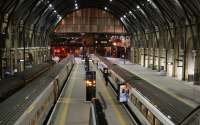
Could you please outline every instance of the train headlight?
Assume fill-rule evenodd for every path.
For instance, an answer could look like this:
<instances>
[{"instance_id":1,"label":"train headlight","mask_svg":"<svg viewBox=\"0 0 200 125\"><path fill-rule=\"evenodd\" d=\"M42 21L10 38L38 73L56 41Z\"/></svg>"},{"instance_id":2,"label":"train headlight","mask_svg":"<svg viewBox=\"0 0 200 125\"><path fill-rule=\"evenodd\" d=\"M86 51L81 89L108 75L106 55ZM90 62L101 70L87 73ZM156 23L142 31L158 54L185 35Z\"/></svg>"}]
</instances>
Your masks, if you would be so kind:
<instances>
[{"instance_id":1,"label":"train headlight","mask_svg":"<svg viewBox=\"0 0 200 125\"><path fill-rule=\"evenodd\" d=\"M88 86L92 86L92 82L88 80L86 80L86 85Z\"/></svg>"}]
</instances>

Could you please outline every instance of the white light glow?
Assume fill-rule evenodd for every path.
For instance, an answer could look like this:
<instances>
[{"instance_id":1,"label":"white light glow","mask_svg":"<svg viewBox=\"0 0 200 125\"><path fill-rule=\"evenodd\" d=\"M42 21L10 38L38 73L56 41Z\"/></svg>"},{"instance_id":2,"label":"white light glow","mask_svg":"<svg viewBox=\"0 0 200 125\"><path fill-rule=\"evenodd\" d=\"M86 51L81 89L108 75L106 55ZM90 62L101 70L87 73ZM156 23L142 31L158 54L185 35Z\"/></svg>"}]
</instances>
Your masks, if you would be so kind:
<instances>
[{"instance_id":1,"label":"white light glow","mask_svg":"<svg viewBox=\"0 0 200 125\"><path fill-rule=\"evenodd\" d=\"M59 15L57 15L58 19L61 20L63 18Z\"/></svg>"},{"instance_id":2,"label":"white light glow","mask_svg":"<svg viewBox=\"0 0 200 125\"><path fill-rule=\"evenodd\" d=\"M76 6L75 9L78 9L78 6Z\"/></svg>"},{"instance_id":3,"label":"white light glow","mask_svg":"<svg viewBox=\"0 0 200 125\"><path fill-rule=\"evenodd\" d=\"M112 0L109 1L112 2Z\"/></svg>"},{"instance_id":4,"label":"white light glow","mask_svg":"<svg viewBox=\"0 0 200 125\"><path fill-rule=\"evenodd\" d=\"M126 18L126 15L122 16L125 18Z\"/></svg>"},{"instance_id":5,"label":"white light glow","mask_svg":"<svg viewBox=\"0 0 200 125\"><path fill-rule=\"evenodd\" d=\"M105 7L103 8L106 10L109 8Z\"/></svg>"},{"instance_id":6,"label":"white light glow","mask_svg":"<svg viewBox=\"0 0 200 125\"><path fill-rule=\"evenodd\" d=\"M75 5L76 6L78 6L77 2Z\"/></svg>"},{"instance_id":7,"label":"white light glow","mask_svg":"<svg viewBox=\"0 0 200 125\"><path fill-rule=\"evenodd\" d=\"M141 6L137 5L137 9L140 9L140 7Z\"/></svg>"},{"instance_id":8,"label":"white light glow","mask_svg":"<svg viewBox=\"0 0 200 125\"><path fill-rule=\"evenodd\" d=\"M57 11L55 10L52 12L57 13Z\"/></svg>"},{"instance_id":9,"label":"white light glow","mask_svg":"<svg viewBox=\"0 0 200 125\"><path fill-rule=\"evenodd\" d=\"M52 8L52 4L49 4L49 7Z\"/></svg>"}]
</instances>

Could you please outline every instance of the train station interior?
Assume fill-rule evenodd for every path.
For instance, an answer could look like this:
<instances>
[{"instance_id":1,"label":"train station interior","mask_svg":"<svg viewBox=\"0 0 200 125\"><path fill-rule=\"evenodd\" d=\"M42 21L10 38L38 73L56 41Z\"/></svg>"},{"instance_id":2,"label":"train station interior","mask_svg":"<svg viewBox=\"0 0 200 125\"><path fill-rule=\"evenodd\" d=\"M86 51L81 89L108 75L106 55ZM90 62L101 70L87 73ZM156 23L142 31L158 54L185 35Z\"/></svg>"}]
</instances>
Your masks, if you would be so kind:
<instances>
[{"instance_id":1,"label":"train station interior","mask_svg":"<svg viewBox=\"0 0 200 125\"><path fill-rule=\"evenodd\" d=\"M200 0L83 0L0 0L0 125L200 125Z\"/></svg>"}]
</instances>

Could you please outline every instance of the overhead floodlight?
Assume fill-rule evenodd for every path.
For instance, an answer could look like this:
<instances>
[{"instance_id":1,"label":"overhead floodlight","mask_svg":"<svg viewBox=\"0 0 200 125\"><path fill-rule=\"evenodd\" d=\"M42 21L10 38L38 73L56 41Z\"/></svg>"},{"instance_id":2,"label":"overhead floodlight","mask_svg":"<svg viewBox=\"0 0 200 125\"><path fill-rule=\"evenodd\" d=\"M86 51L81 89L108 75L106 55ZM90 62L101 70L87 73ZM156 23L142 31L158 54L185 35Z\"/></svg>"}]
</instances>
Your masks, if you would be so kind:
<instances>
[{"instance_id":1,"label":"overhead floodlight","mask_svg":"<svg viewBox=\"0 0 200 125\"><path fill-rule=\"evenodd\" d=\"M129 11L129 14L132 14L132 11Z\"/></svg>"},{"instance_id":2,"label":"overhead floodlight","mask_svg":"<svg viewBox=\"0 0 200 125\"><path fill-rule=\"evenodd\" d=\"M106 10L109 8L105 7L103 8Z\"/></svg>"},{"instance_id":3,"label":"overhead floodlight","mask_svg":"<svg viewBox=\"0 0 200 125\"><path fill-rule=\"evenodd\" d=\"M57 11L55 10L52 12L57 13Z\"/></svg>"},{"instance_id":4,"label":"overhead floodlight","mask_svg":"<svg viewBox=\"0 0 200 125\"><path fill-rule=\"evenodd\" d=\"M78 6L77 2L76 4L75 2L75 6Z\"/></svg>"},{"instance_id":5,"label":"overhead floodlight","mask_svg":"<svg viewBox=\"0 0 200 125\"><path fill-rule=\"evenodd\" d=\"M49 4L49 7L52 8L52 4Z\"/></svg>"},{"instance_id":6,"label":"overhead floodlight","mask_svg":"<svg viewBox=\"0 0 200 125\"><path fill-rule=\"evenodd\" d=\"M78 9L78 6L75 6L75 9Z\"/></svg>"},{"instance_id":7,"label":"overhead floodlight","mask_svg":"<svg viewBox=\"0 0 200 125\"><path fill-rule=\"evenodd\" d=\"M123 15L124 18L126 18L126 15Z\"/></svg>"},{"instance_id":8,"label":"overhead floodlight","mask_svg":"<svg viewBox=\"0 0 200 125\"><path fill-rule=\"evenodd\" d=\"M112 2L112 0L108 0L111 2Z\"/></svg>"},{"instance_id":9,"label":"overhead floodlight","mask_svg":"<svg viewBox=\"0 0 200 125\"><path fill-rule=\"evenodd\" d=\"M141 6L137 5L137 9L140 9L140 7Z\"/></svg>"},{"instance_id":10,"label":"overhead floodlight","mask_svg":"<svg viewBox=\"0 0 200 125\"><path fill-rule=\"evenodd\" d=\"M151 2L151 0L147 0L147 2Z\"/></svg>"},{"instance_id":11,"label":"overhead floodlight","mask_svg":"<svg viewBox=\"0 0 200 125\"><path fill-rule=\"evenodd\" d=\"M120 20L123 20L123 17L120 17Z\"/></svg>"}]
</instances>

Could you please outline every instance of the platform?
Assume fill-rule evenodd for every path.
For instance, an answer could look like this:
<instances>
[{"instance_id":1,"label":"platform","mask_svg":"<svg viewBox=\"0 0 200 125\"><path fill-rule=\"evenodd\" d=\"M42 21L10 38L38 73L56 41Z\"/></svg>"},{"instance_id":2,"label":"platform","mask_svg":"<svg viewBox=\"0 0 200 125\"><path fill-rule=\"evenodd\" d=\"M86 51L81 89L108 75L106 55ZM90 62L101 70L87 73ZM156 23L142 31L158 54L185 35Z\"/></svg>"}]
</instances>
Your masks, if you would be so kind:
<instances>
[{"instance_id":1,"label":"platform","mask_svg":"<svg viewBox=\"0 0 200 125\"><path fill-rule=\"evenodd\" d=\"M76 64L73 69L68 81L67 82L53 112L48 123L50 125L88 125L89 123L89 115L90 107L91 103L85 101L85 86L84 82L85 76L84 64L83 63L82 64L80 59L76 59ZM133 125L132 120L124 108L121 104L117 102L116 97L116 96L111 88L105 86L105 82L101 73L95 66L91 64L90 66L91 70L97 71L96 72L96 81L97 87L96 85L97 90L96 92L97 98L102 99L105 101L104 108L105 115L109 125Z\"/></svg>"},{"instance_id":2,"label":"platform","mask_svg":"<svg viewBox=\"0 0 200 125\"><path fill-rule=\"evenodd\" d=\"M106 58L109 60L113 63L114 63L127 70L143 79L147 81L151 84L169 94L178 99L191 106L195 108L196 107L199 105L200 105L200 100L199 96L200 92L200 86L191 84L191 82L183 81L176 79L172 77L166 76L161 76L159 72L155 70L152 70L148 68L143 67L140 65L134 64L128 61L126 61L124 65L124 59L114 58Z\"/></svg>"}]
</instances>

